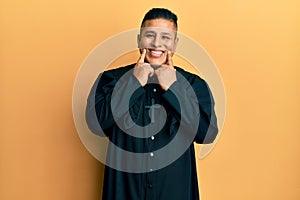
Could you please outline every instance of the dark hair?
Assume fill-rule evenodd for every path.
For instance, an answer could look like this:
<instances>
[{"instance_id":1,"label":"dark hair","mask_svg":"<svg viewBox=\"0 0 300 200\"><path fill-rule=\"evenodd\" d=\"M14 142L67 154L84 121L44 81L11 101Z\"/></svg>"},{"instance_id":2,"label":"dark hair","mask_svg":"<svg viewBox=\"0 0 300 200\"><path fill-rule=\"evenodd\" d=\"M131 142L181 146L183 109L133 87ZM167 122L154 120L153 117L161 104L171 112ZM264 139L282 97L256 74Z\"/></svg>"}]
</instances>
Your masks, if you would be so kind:
<instances>
[{"instance_id":1,"label":"dark hair","mask_svg":"<svg viewBox=\"0 0 300 200\"><path fill-rule=\"evenodd\" d=\"M143 27L145 21L149 20L162 18L163 19L169 20L173 22L177 30L177 18L176 14L175 14L169 10L164 8L153 8L147 12L144 17L142 21L141 27Z\"/></svg>"}]
</instances>

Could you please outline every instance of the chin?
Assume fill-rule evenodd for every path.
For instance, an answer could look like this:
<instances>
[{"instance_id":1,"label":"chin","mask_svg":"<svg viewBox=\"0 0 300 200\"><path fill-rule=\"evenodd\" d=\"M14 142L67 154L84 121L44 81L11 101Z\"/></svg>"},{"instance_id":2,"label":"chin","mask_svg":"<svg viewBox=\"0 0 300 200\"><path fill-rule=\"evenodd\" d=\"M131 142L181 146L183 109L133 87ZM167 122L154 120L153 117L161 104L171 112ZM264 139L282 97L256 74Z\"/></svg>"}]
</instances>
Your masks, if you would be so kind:
<instances>
[{"instance_id":1,"label":"chin","mask_svg":"<svg viewBox=\"0 0 300 200\"><path fill-rule=\"evenodd\" d=\"M148 62L153 66L161 66L163 63L164 62Z\"/></svg>"}]
</instances>

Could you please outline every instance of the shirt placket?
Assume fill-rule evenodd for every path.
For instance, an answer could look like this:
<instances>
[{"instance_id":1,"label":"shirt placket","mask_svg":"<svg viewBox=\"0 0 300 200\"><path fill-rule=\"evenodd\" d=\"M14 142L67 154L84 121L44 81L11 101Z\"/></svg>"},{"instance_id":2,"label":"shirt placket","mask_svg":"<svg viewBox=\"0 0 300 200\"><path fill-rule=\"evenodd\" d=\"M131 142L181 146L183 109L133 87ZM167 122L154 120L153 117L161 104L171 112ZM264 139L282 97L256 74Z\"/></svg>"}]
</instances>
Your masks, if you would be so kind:
<instances>
[{"instance_id":1,"label":"shirt placket","mask_svg":"<svg viewBox=\"0 0 300 200\"><path fill-rule=\"evenodd\" d=\"M147 141L148 158L147 161L148 173L146 173L146 200L150 200L154 199L155 192L155 187L156 187L153 169L153 164L155 161L155 153L153 149L154 144L157 139L156 133L153 133L150 137L146 139ZM157 108L159 107L153 105L155 104L159 104L159 85L155 84L149 84L147 87L147 104L152 106L147 108L150 109L150 113L151 119L150 123L159 123L159 122L154 113L152 112L158 112ZM149 111L148 109L147 112Z\"/></svg>"}]
</instances>

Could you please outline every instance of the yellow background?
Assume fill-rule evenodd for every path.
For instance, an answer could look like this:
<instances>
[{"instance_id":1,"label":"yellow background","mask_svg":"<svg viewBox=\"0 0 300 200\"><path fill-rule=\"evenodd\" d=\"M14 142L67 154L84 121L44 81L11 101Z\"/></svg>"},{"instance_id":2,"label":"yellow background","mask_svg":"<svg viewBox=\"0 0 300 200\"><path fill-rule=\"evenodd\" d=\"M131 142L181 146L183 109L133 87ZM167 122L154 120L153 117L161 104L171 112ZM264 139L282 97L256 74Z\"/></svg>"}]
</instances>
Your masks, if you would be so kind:
<instances>
[{"instance_id":1,"label":"yellow background","mask_svg":"<svg viewBox=\"0 0 300 200\"><path fill-rule=\"evenodd\" d=\"M33 200L100 200L103 166L91 156L82 144L76 132L72 117L72 89L79 67L90 51L98 44L114 34L138 27L145 12L152 7L167 7L179 15L179 31L194 39L206 49L217 65L224 81L227 97L227 111L225 123L220 140L208 157L198 161L198 169L202 200L230 200L300 200L300 194L300 130L299 126L300 112L300 76L300 2L296 0L266 0L180 1L176 0L152 1L104 1L88 0L84 1L32 0L2 0L0 4L0 182L0 200L28 199Z\"/></svg>"}]
</instances>

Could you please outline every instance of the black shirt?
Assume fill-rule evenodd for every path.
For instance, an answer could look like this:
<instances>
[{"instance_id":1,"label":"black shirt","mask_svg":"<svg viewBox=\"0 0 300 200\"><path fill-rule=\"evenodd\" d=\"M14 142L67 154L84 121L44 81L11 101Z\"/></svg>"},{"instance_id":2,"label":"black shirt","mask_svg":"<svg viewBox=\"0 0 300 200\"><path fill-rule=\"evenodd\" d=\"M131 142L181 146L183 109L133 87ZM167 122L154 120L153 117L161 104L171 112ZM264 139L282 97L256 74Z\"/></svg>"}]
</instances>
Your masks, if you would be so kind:
<instances>
[{"instance_id":1,"label":"black shirt","mask_svg":"<svg viewBox=\"0 0 300 200\"><path fill-rule=\"evenodd\" d=\"M107 161L110 165L105 168L103 195L102 200L199 200L199 195L195 155L193 141L200 143L209 143L213 142L218 132L216 118L214 111L214 102L208 86L203 79L176 66L177 79L166 92L157 83L156 76L149 78L148 83L143 88L133 74L133 65L110 70L100 74L91 91L88 101L86 112L86 118L90 129L96 134L108 137L111 143L108 148L107 155ZM124 156L116 147L128 152L140 155L142 159ZM96 115L96 120L102 131L99 130L91 118ZM116 168L110 166L121 166Z\"/></svg>"}]
</instances>

